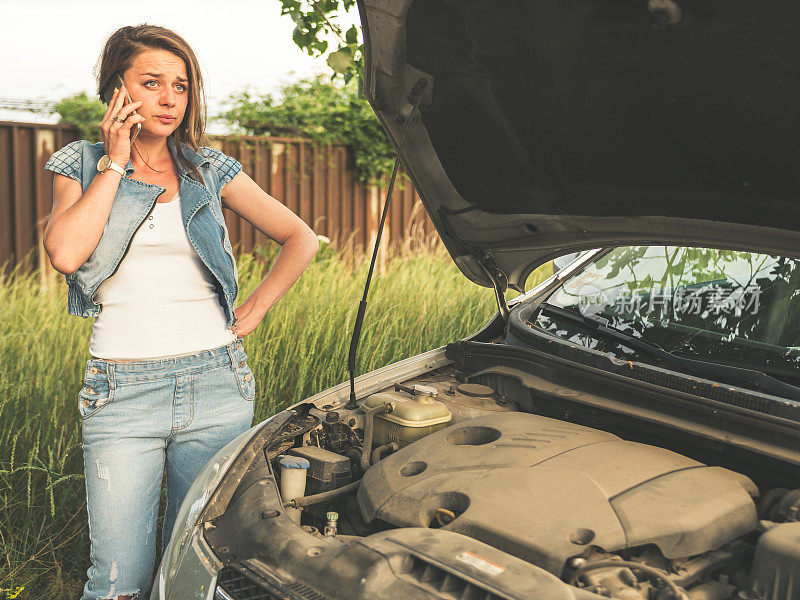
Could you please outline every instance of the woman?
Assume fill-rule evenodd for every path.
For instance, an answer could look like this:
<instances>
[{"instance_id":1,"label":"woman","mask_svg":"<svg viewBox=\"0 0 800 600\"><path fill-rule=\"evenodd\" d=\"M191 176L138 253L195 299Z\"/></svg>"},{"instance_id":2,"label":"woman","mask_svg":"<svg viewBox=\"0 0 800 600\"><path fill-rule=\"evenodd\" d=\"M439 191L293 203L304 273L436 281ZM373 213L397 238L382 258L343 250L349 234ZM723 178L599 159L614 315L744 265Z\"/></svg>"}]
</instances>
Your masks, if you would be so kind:
<instances>
[{"instance_id":1,"label":"woman","mask_svg":"<svg viewBox=\"0 0 800 600\"><path fill-rule=\"evenodd\" d=\"M155 556L155 533L162 475L166 466L167 503L162 532L162 553L169 539L180 503L199 470L225 444L252 425L255 383L240 339L257 327L269 309L290 289L319 248L315 234L303 221L257 186L234 159L202 145L204 126L202 79L194 53L182 38L164 27L141 25L119 29L106 40L97 81L101 91L120 73L125 86L115 90L101 124L104 143L74 142L55 153L44 168L55 172L53 210L45 231L44 245L54 267L67 275L69 314L95 318L79 409L81 414L91 557L82 600L144 598L150 588ZM283 247L267 276L245 302L233 309L238 290L236 267L222 213L222 205L234 211ZM132 127L142 126L132 143Z\"/></svg>"}]
</instances>

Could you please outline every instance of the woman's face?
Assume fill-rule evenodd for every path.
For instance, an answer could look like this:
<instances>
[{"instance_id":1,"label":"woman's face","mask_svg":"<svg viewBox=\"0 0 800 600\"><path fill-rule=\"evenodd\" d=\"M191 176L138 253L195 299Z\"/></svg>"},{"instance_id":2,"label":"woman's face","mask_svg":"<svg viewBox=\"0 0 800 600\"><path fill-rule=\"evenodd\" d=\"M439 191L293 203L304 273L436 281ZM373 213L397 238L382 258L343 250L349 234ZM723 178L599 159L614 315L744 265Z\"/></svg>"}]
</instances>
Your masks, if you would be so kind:
<instances>
[{"instance_id":1,"label":"woman's face","mask_svg":"<svg viewBox=\"0 0 800 600\"><path fill-rule=\"evenodd\" d=\"M169 51L157 49L143 51L135 57L131 65L123 74L124 83L133 101L141 101L142 105L136 111L146 119L142 124L141 137L166 137L179 127L187 108L189 97L187 70L183 59Z\"/></svg>"}]
</instances>

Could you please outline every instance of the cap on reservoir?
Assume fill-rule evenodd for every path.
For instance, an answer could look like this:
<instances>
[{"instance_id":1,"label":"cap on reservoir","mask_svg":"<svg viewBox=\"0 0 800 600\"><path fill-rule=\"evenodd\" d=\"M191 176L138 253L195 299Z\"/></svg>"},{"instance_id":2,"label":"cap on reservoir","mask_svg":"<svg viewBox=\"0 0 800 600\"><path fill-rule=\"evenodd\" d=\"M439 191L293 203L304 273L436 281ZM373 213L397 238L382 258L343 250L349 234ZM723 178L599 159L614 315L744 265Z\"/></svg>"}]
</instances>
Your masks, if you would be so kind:
<instances>
[{"instance_id":1,"label":"cap on reservoir","mask_svg":"<svg viewBox=\"0 0 800 600\"><path fill-rule=\"evenodd\" d=\"M281 468L292 469L310 469L310 462L306 458L287 455L283 455L285 456L280 457L278 462Z\"/></svg>"}]
</instances>

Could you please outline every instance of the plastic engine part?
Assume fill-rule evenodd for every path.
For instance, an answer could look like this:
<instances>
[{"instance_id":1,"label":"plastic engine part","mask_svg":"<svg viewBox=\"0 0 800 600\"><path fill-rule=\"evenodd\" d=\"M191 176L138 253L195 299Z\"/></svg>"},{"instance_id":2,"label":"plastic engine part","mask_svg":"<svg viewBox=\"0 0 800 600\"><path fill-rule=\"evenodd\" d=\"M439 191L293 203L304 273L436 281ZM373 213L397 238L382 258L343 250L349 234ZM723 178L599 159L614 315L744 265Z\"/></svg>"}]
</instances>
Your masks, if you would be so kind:
<instances>
[{"instance_id":1,"label":"plastic engine part","mask_svg":"<svg viewBox=\"0 0 800 600\"><path fill-rule=\"evenodd\" d=\"M287 454L307 459L310 464L306 493L315 494L331 490L345 485L350 482L350 459L346 457L315 446L306 446L298 448L293 448L287 451Z\"/></svg>"},{"instance_id":2,"label":"plastic engine part","mask_svg":"<svg viewBox=\"0 0 800 600\"><path fill-rule=\"evenodd\" d=\"M759 537L751 572L752 590L758 600L800 600L800 523L784 523L774 526Z\"/></svg>"},{"instance_id":3,"label":"plastic engine part","mask_svg":"<svg viewBox=\"0 0 800 600\"><path fill-rule=\"evenodd\" d=\"M668 559L696 555L713 550L757 528L757 515L752 495L758 492L753 483L743 475L717 467L710 467L665 449L626 441L606 432L526 413L508 412L468 420L434 433L390 455L367 471L357 497L366 522L377 518L400 527L444 528L474 537L559 575L568 559L592 544L614 551L654 543Z\"/></svg>"}]
</instances>

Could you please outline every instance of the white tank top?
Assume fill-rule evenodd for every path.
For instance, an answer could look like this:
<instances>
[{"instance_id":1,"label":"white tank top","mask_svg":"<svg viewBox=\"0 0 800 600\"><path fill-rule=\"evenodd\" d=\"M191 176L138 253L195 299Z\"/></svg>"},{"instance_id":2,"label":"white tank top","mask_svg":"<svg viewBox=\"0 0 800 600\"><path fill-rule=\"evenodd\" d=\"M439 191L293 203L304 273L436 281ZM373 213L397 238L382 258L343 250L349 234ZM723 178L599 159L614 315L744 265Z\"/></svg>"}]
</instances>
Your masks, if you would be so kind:
<instances>
[{"instance_id":1,"label":"white tank top","mask_svg":"<svg viewBox=\"0 0 800 600\"><path fill-rule=\"evenodd\" d=\"M189 240L182 222L180 197L177 193L171 201L156 204L152 212L133 236L129 249L114 275L104 281L97 290L95 297L102 307L93 324L89 350L92 357L111 360L147 360L182 355L220 347L235 341L236 337L226 326L225 314L214 287L214 277L203 263Z\"/></svg>"}]
</instances>

